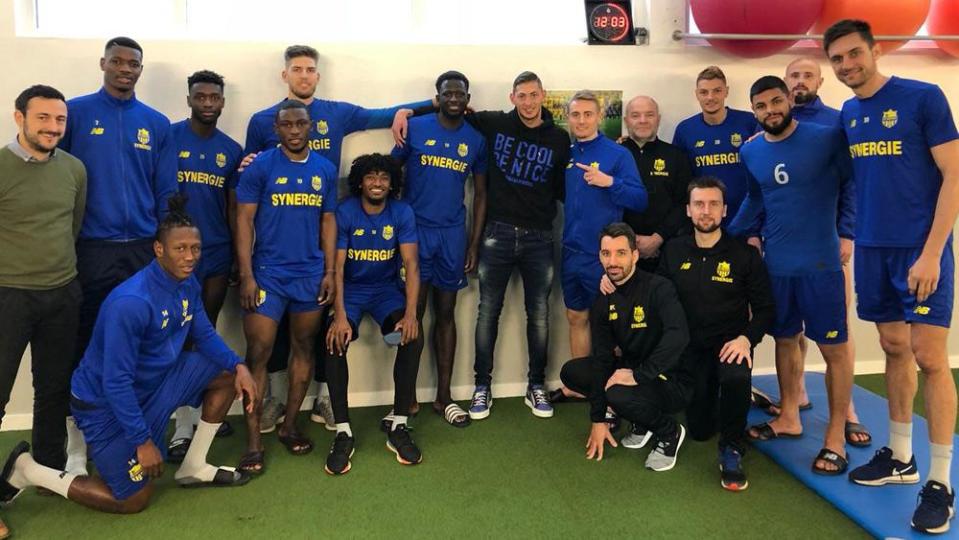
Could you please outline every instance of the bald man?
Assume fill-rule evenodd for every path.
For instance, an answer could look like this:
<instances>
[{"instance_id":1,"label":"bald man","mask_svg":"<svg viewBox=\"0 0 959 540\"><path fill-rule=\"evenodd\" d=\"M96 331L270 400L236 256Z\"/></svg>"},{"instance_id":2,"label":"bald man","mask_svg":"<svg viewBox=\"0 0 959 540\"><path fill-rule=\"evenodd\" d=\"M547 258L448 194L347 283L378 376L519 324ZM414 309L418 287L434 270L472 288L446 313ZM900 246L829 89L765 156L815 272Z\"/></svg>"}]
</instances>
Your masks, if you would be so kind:
<instances>
[{"instance_id":1,"label":"bald man","mask_svg":"<svg viewBox=\"0 0 959 540\"><path fill-rule=\"evenodd\" d=\"M636 96L626 104L626 124L629 136L620 143L631 152L649 197L648 206L644 212L635 212L628 210L624 213L624 219L636 232L637 246L640 256L638 267L646 271L654 272L659 261L660 249L664 242L675 236L689 224L685 212L686 190L692 175L689 158L680 148L659 139L657 135L661 117L657 102L649 96Z\"/></svg>"},{"instance_id":2,"label":"bald man","mask_svg":"<svg viewBox=\"0 0 959 540\"><path fill-rule=\"evenodd\" d=\"M801 56L790 62L786 67L784 79L789 89L789 98L793 105L792 114L800 123L805 122L827 125L836 125L840 122L839 118L840 112L824 104L818 95L818 91L824 81L818 61L810 56ZM848 443L854 446L864 447L871 445L871 436L867 428L859 422L853 402L850 401L845 429L845 436ZM843 264L848 315L848 307L852 297L851 274L849 262L853 247L853 238L840 237L840 253ZM801 363L792 370L792 375L801 376L803 371L807 348L807 342L804 338L800 341ZM804 410L812 406L805 388L804 380L800 378L800 409ZM855 359L855 347L851 332L846 343L850 357ZM779 408L775 403L763 408L770 414L779 415ZM842 197L852 197L852 190L842 193Z\"/></svg>"}]
</instances>

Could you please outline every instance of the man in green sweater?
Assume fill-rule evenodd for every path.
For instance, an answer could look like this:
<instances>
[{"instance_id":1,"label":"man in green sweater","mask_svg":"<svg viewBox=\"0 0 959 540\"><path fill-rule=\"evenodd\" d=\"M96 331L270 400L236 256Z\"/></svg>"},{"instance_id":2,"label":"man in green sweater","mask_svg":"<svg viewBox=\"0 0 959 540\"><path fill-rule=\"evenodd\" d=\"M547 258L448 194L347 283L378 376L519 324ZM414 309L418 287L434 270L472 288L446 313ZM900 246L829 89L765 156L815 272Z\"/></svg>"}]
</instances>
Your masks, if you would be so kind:
<instances>
[{"instance_id":1,"label":"man in green sweater","mask_svg":"<svg viewBox=\"0 0 959 540\"><path fill-rule=\"evenodd\" d=\"M0 396L0 419L1 423L26 345L31 347L34 399L32 439L36 461L52 468L61 469L66 465L64 451L74 349L78 323L81 292L77 280L75 242L82 221L86 196L86 171L81 161L57 147L66 127L67 109L63 94L50 86L36 85L25 89L16 99L14 117L19 129L16 138L0 150L0 305ZM0 521L0 537L6 528Z\"/></svg>"}]
</instances>

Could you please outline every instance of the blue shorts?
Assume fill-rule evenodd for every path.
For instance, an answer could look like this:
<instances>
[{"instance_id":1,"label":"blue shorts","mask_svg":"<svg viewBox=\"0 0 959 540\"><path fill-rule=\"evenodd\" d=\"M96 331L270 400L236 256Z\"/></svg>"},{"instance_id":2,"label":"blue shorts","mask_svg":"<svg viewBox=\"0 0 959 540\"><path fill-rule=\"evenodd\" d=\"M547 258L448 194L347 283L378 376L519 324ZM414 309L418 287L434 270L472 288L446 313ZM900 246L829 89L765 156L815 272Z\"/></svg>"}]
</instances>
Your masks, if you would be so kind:
<instances>
[{"instance_id":1,"label":"blue shorts","mask_svg":"<svg viewBox=\"0 0 959 540\"><path fill-rule=\"evenodd\" d=\"M293 313L319 311L324 307L319 304L318 298L323 275L301 278L279 278L253 273L259 289L257 295L256 308L251 312L266 316L279 323L286 312Z\"/></svg>"},{"instance_id":2,"label":"blue shorts","mask_svg":"<svg viewBox=\"0 0 959 540\"><path fill-rule=\"evenodd\" d=\"M206 278L229 274L233 260L232 246L229 244L221 244L208 247L204 246L202 250L200 260L194 272L201 285Z\"/></svg>"},{"instance_id":3,"label":"blue shorts","mask_svg":"<svg viewBox=\"0 0 959 540\"><path fill-rule=\"evenodd\" d=\"M564 296L564 303L568 309L579 311L589 310L599 293L599 285L604 271L597 254L587 254L571 250L564 247L561 272L561 284Z\"/></svg>"},{"instance_id":4,"label":"blue shorts","mask_svg":"<svg viewBox=\"0 0 959 540\"><path fill-rule=\"evenodd\" d=\"M807 337L819 344L844 344L848 339L847 316L845 296L845 278L841 269L831 272L817 273L804 276L769 276L776 309L776 319L770 334L774 337L789 337L804 331Z\"/></svg>"},{"instance_id":5,"label":"blue shorts","mask_svg":"<svg viewBox=\"0 0 959 540\"><path fill-rule=\"evenodd\" d=\"M347 318L353 327L357 329L364 313L369 313L376 322L381 327L390 315L397 311L405 311L406 302L405 293L395 284L376 285L372 286L368 285L345 284L343 293L346 313Z\"/></svg>"},{"instance_id":6,"label":"blue shorts","mask_svg":"<svg viewBox=\"0 0 959 540\"><path fill-rule=\"evenodd\" d=\"M465 225L459 225L451 227L429 227L417 225L418 239L418 250L420 279L422 284L430 284L439 289L449 291L457 291L467 286L467 282L464 271L467 242Z\"/></svg>"},{"instance_id":7,"label":"blue shorts","mask_svg":"<svg viewBox=\"0 0 959 540\"><path fill-rule=\"evenodd\" d=\"M954 276L955 268L951 237L945 245L940 263L940 276L936 291L920 305L915 296L908 291L908 270L919 257L923 247L902 248L855 246L854 266L858 316L864 320L878 323L901 321L934 325L948 328L951 322L954 297Z\"/></svg>"},{"instance_id":8,"label":"blue shorts","mask_svg":"<svg viewBox=\"0 0 959 540\"><path fill-rule=\"evenodd\" d=\"M71 401L71 410L87 444L89 454L96 466L98 472L118 500L125 500L147 486L148 478L143 472L137 460L137 445L127 440L123 428L108 405L88 404L73 397ZM152 440L166 458L165 433L172 413L182 405L200 406L204 392L214 378L223 372L222 367L197 352L182 352L178 361L165 376L159 387L140 404L141 410Z\"/></svg>"}]
</instances>

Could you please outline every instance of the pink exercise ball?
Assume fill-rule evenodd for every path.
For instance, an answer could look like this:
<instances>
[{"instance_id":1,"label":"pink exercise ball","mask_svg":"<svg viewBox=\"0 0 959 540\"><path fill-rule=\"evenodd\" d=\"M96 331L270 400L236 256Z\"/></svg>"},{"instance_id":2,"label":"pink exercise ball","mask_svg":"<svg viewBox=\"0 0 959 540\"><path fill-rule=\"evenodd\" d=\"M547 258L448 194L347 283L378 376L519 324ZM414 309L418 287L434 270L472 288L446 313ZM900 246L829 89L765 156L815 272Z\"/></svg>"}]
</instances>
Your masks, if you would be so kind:
<instances>
[{"instance_id":1,"label":"pink exercise ball","mask_svg":"<svg viewBox=\"0 0 959 540\"><path fill-rule=\"evenodd\" d=\"M861 19L870 23L873 35L914 35L925 21L930 8L930 0L826 0L819 18L815 26L815 32L821 34L832 24L843 19ZM904 45L904 41L889 42L879 41L883 53L888 53Z\"/></svg>"},{"instance_id":2,"label":"pink exercise ball","mask_svg":"<svg viewBox=\"0 0 959 540\"><path fill-rule=\"evenodd\" d=\"M927 29L929 34L940 35L955 35L959 34L959 0L933 0L929 15L927 22ZM959 57L959 41L936 41L938 47L947 53L955 57Z\"/></svg>"},{"instance_id":3,"label":"pink exercise ball","mask_svg":"<svg viewBox=\"0 0 959 540\"><path fill-rule=\"evenodd\" d=\"M796 34L805 34L822 12L823 0L799 1L795 0L690 0L690 7L697 26L702 33ZM782 51L794 44L796 40L718 40L708 40L713 47L738 56L750 58L764 57Z\"/></svg>"}]
</instances>

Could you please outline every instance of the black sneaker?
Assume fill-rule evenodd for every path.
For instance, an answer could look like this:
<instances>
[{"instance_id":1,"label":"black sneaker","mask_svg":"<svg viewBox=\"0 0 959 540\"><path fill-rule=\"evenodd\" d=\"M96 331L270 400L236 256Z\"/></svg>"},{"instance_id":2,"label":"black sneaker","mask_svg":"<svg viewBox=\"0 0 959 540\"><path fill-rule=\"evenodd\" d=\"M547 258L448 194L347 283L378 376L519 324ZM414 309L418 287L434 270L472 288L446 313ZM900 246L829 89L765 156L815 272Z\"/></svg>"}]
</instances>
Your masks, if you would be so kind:
<instances>
[{"instance_id":1,"label":"black sneaker","mask_svg":"<svg viewBox=\"0 0 959 540\"><path fill-rule=\"evenodd\" d=\"M730 446L725 446L720 450L719 461L719 466L721 473L721 486L725 489L732 491L742 491L748 488L748 481L745 473L742 467L742 456L737 450Z\"/></svg>"},{"instance_id":2,"label":"black sneaker","mask_svg":"<svg viewBox=\"0 0 959 540\"><path fill-rule=\"evenodd\" d=\"M405 425L400 425L388 432L387 448L395 454L398 462L405 465L414 465L420 463L422 459L422 454L412 439Z\"/></svg>"},{"instance_id":3,"label":"black sneaker","mask_svg":"<svg viewBox=\"0 0 959 540\"><path fill-rule=\"evenodd\" d=\"M856 468L848 474L849 480L861 485L872 486L881 486L887 484L914 484L919 482L920 478L914 455L908 464L894 459L892 450L886 446L875 452L874 457L866 464Z\"/></svg>"},{"instance_id":4,"label":"black sneaker","mask_svg":"<svg viewBox=\"0 0 959 540\"><path fill-rule=\"evenodd\" d=\"M333 475L340 475L349 472L351 468L351 458L354 452L354 438L350 436L345 432L339 432L335 437L324 468L327 473Z\"/></svg>"},{"instance_id":5,"label":"black sneaker","mask_svg":"<svg viewBox=\"0 0 959 540\"><path fill-rule=\"evenodd\" d=\"M923 487L918 497L919 502L912 518L911 525L916 530L927 533L939 534L947 532L950 527L950 520L955 516L954 502L955 494L954 489L951 493L943 484L930 480Z\"/></svg>"},{"instance_id":6,"label":"black sneaker","mask_svg":"<svg viewBox=\"0 0 959 540\"><path fill-rule=\"evenodd\" d=\"M658 472L666 471L672 469L675 465L677 458L678 451L684 441L686 432L684 427L678 423L675 433L671 436L666 438L658 438L656 445L648 456L645 464L646 468Z\"/></svg>"},{"instance_id":7,"label":"black sneaker","mask_svg":"<svg viewBox=\"0 0 959 540\"><path fill-rule=\"evenodd\" d=\"M20 441L11 452L8 457L0 474L0 503L7 504L11 502L24 491L15 487L9 483L9 479L12 475L14 471L16 460L23 454L29 452L30 448L30 444L25 441Z\"/></svg>"}]
</instances>

